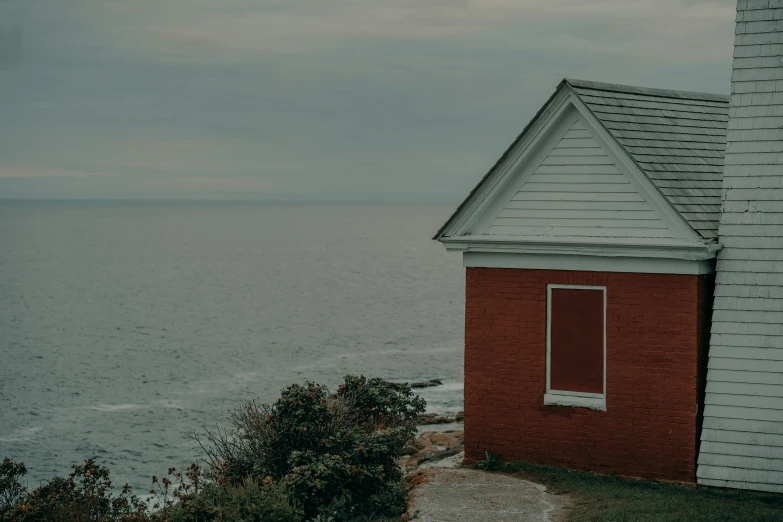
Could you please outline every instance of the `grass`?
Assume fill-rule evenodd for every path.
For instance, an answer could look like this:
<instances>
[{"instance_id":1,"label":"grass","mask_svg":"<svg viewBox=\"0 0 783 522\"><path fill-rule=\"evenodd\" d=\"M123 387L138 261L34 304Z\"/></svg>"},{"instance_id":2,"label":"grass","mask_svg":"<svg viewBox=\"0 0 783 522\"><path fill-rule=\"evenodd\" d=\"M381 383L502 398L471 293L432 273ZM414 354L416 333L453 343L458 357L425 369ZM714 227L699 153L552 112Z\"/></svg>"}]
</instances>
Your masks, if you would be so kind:
<instances>
[{"instance_id":1,"label":"grass","mask_svg":"<svg viewBox=\"0 0 783 522\"><path fill-rule=\"evenodd\" d=\"M722 522L748 521L761 522L783 522L783 495L735 490L724 490L708 488L691 488L681 485L629 479L537 465L522 462L506 463L492 457L474 466L479 469L509 474L544 484L553 492L559 494L569 494L576 502L567 519L572 522Z\"/></svg>"}]
</instances>

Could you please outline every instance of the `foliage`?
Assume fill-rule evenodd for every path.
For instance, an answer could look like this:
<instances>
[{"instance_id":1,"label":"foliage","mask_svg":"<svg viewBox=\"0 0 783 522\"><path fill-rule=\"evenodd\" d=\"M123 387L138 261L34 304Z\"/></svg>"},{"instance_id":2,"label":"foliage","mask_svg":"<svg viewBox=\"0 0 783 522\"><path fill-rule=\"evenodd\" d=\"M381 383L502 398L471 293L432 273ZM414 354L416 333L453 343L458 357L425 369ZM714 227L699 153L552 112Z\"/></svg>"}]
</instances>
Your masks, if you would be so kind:
<instances>
[{"instance_id":1,"label":"foliage","mask_svg":"<svg viewBox=\"0 0 783 522\"><path fill-rule=\"evenodd\" d=\"M223 486L212 483L207 484L198 493L194 492L182 495L178 502L164 509L161 514L169 522L213 521L218 522L298 522L302 520L302 511L291 499L287 490L283 485L270 480L258 482L248 477L236 485L227 484Z\"/></svg>"},{"instance_id":2,"label":"foliage","mask_svg":"<svg viewBox=\"0 0 783 522\"><path fill-rule=\"evenodd\" d=\"M360 376L347 376L334 395L325 387L311 382L287 387L273 405L245 402L232 416L234 429L227 431L206 432L205 448L209 465L205 470L194 463L183 472L171 468L163 478L153 477L152 500L149 505L139 499L127 484L115 495L108 471L89 458L82 466L74 466L68 478L56 477L30 492L19 482L27 471L24 464L5 459L0 466L0 522L259 522L299 522L306 520L341 522L368 522L398 519L406 508L408 488L396 463L406 445L415 437L417 420L426 404L406 386Z\"/></svg>"},{"instance_id":3,"label":"foliage","mask_svg":"<svg viewBox=\"0 0 783 522\"><path fill-rule=\"evenodd\" d=\"M513 474L545 485L554 493L571 495L576 503L568 519L577 522L599 521L604 522L646 521L651 522L672 522L686 520L690 522L735 522L751 520L761 522L783 521L783 495L737 490L722 490L710 488L690 488L682 485L630 479L538 465L524 462L505 463L498 457L487 454L487 459L474 465L478 469Z\"/></svg>"},{"instance_id":4,"label":"foliage","mask_svg":"<svg viewBox=\"0 0 783 522\"><path fill-rule=\"evenodd\" d=\"M504 467L505 463L503 461L499 456L485 452L485 459L474 464L474 468L486 471L501 471Z\"/></svg>"},{"instance_id":5,"label":"foliage","mask_svg":"<svg viewBox=\"0 0 783 522\"><path fill-rule=\"evenodd\" d=\"M23 464L17 464L9 459L4 459L1 471L0 487L3 498L12 499L0 505L0 521L44 521L48 522L89 520L94 521L107 521L140 522L148 519L146 512L146 505L132 493L132 489L126 484L118 495L114 495L108 469L98 466L93 459L86 460L82 466L72 465L73 470L68 478L56 477L29 493L18 481L26 471Z\"/></svg>"},{"instance_id":6,"label":"foliage","mask_svg":"<svg viewBox=\"0 0 783 522\"><path fill-rule=\"evenodd\" d=\"M325 506L318 508L319 516L325 519L334 521L365 522L398 521L407 503L408 492L410 488L405 480L401 480L396 484L391 485L388 489L375 494L368 503L370 509L363 512L350 503L347 497L337 498Z\"/></svg>"},{"instance_id":7,"label":"foliage","mask_svg":"<svg viewBox=\"0 0 783 522\"><path fill-rule=\"evenodd\" d=\"M306 517L315 517L327 506L336 506L329 515L343 520L372 515L399 515L404 511L405 501L397 498L392 509L388 496L390 490L395 490L403 475L396 462L406 445L416 435L416 418L424 411L425 403L406 386L360 376L347 376L335 394L330 394L326 387L311 382L287 387L273 405L262 405L252 401L246 403L235 412L232 418L234 430L207 432L205 444L196 436L209 457L210 467L219 484L240 484L248 475L258 480L271 480L283 484L302 505Z\"/></svg>"},{"instance_id":8,"label":"foliage","mask_svg":"<svg viewBox=\"0 0 783 522\"><path fill-rule=\"evenodd\" d=\"M4 520L4 514L7 513L26 497L27 491L25 487L21 485L20 480L27 472L24 463L17 463L6 457L0 465L0 520Z\"/></svg>"}]
</instances>

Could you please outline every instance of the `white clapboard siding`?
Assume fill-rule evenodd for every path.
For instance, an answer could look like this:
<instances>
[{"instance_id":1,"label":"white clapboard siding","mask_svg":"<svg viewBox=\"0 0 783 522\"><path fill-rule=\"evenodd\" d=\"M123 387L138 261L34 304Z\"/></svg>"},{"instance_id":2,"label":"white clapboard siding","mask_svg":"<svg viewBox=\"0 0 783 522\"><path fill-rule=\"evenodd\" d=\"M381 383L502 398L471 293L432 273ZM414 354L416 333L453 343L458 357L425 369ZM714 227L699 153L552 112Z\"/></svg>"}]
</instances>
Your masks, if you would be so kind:
<instances>
[{"instance_id":1,"label":"white clapboard siding","mask_svg":"<svg viewBox=\"0 0 783 522\"><path fill-rule=\"evenodd\" d=\"M668 239L677 237L659 217L582 123L578 121L568 129L554 148L488 227L486 234L509 236L548 236L628 238L657 238Z\"/></svg>"},{"instance_id":2,"label":"white clapboard siding","mask_svg":"<svg viewBox=\"0 0 783 522\"><path fill-rule=\"evenodd\" d=\"M765 421L774 422L779 421L781 414L781 410L763 407L756 408L745 406L737 406L714 404L706 404L704 408L704 416L714 416L725 419L733 419L739 421ZM735 428L739 430L746 429L742 427L742 422L737 422Z\"/></svg>"},{"instance_id":3,"label":"white clapboard siding","mask_svg":"<svg viewBox=\"0 0 783 522\"><path fill-rule=\"evenodd\" d=\"M754 489L779 493L783 492L783 485L776 485L770 482L766 482L762 484L756 485L749 481L739 481L719 480L704 478L700 478L699 483L703 485L722 488L741 489Z\"/></svg>"},{"instance_id":4,"label":"white clapboard siding","mask_svg":"<svg viewBox=\"0 0 783 522\"><path fill-rule=\"evenodd\" d=\"M737 455L716 451L714 454L714 463L722 466L736 468L747 468L770 471L783 472L783 459L775 458L771 458L767 456L759 456ZM723 449L733 450L731 446L724 446ZM707 453L712 453L709 451L701 450Z\"/></svg>"},{"instance_id":5,"label":"white clapboard siding","mask_svg":"<svg viewBox=\"0 0 783 522\"><path fill-rule=\"evenodd\" d=\"M723 481L737 484L735 487L741 488L774 491L775 492L783 491L783 472L775 471L753 469L751 466L736 467L732 467L720 464L715 465L707 464L700 464L700 477L707 480Z\"/></svg>"},{"instance_id":6,"label":"white clapboard siding","mask_svg":"<svg viewBox=\"0 0 783 522\"><path fill-rule=\"evenodd\" d=\"M716 371L714 378L720 378L721 374L721 370L737 372L748 372L755 379L760 379L759 374L768 374L780 376L783 374L783 360L770 360L766 358L762 360L752 359L739 359L731 357L721 358L723 357L712 356L709 361L709 369ZM733 382L744 382L738 380Z\"/></svg>"},{"instance_id":7,"label":"white clapboard siding","mask_svg":"<svg viewBox=\"0 0 783 522\"><path fill-rule=\"evenodd\" d=\"M730 388L731 383L717 383L709 382L707 393L705 400L705 405L726 406L734 406L752 408L775 410L783 410L783 397L775 396L764 395L763 388L774 388L774 386L768 385L749 385L744 383L733 389ZM783 413L779 411L775 414L778 418L783 417Z\"/></svg>"},{"instance_id":8,"label":"white clapboard siding","mask_svg":"<svg viewBox=\"0 0 783 522\"><path fill-rule=\"evenodd\" d=\"M758 371L737 370L733 368L729 369L722 369L711 366L712 378L709 385L715 385L725 383L733 386L737 386L744 383L753 384L775 385L777 388L776 393L783 393L783 374L775 371L765 371L762 365ZM774 363L778 363L778 367L783 366L782 361L771 361Z\"/></svg>"},{"instance_id":9,"label":"white clapboard siding","mask_svg":"<svg viewBox=\"0 0 783 522\"><path fill-rule=\"evenodd\" d=\"M708 437L704 440L709 440L723 442L744 443L750 440L761 440L761 445L773 446L779 443L783 445L783 426L778 422L767 422L759 421L744 425L750 430L744 431L734 431L735 423L731 419L713 418L704 419L703 426L704 430L712 430L713 437Z\"/></svg>"},{"instance_id":10,"label":"white clapboard siding","mask_svg":"<svg viewBox=\"0 0 783 522\"><path fill-rule=\"evenodd\" d=\"M707 393L709 393L712 401L715 401L717 396L724 393L728 397L735 398L739 401L758 407L764 401L775 400L777 404L783 408L783 387L777 383L741 382L732 382L711 380L707 386ZM758 396L758 400L753 398ZM724 374L723 377L729 377Z\"/></svg>"},{"instance_id":11,"label":"white clapboard siding","mask_svg":"<svg viewBox=\"0 0 783 522\"><path fill-rule=\"evenodd\" d=\"M719 442L703 441L699 450L703 452L716 455L749 457L769 459L775 461L774 466L778 466L783 465L783 460L773 457L774 453L774 449L768 446L731 443L727 442ZM759 469L767 469L763 467Z\"/></svg>"},{"instance_id":12,"label":"white clapboard siding","mask_svg":"<svg viewBox=\"0 0 783 522\"><path fill-rule=\"evenodd\" d=\"M783 492L783 145L783 95L780 81L783 77L783 45L768 45L770 38L783 43L783 23L767 2L741 0L738 5L737 30L723 187L723 206L718 234L723 247L718 257L714 308L703 425L697 475L699 482L706 485ZM762 28L744 20L770 20Z\"/></svg>"}]
</instances>

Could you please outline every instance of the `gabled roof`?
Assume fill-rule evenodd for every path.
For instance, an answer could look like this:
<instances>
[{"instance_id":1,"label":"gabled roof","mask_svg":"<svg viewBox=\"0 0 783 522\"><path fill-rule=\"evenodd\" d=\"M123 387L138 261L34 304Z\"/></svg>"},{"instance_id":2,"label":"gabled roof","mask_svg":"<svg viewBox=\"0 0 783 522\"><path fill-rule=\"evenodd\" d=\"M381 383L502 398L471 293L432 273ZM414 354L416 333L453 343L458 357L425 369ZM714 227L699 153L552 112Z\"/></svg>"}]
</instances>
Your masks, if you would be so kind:
<instances>
[{"instance_id":1,"label":"gabled roof","mask_svg":"<svg viewBox=\"0 0 783 522\"><path fill-rule=\"evenodd\" d=\"M635 87L569 79L565 79L538 113L434 237L440 239L449 225L537 121L565 87L572 91L677 212L702 238L711 239L717 236L720 213L722 177L730 97L720 95Z\"/></svg>"},{"instance_id":2,"label":"gabled roof","mask_svg":"<svg viewBox=\"0 0 783 522\"><path fill-rule=\"evenodd\" d=\"M730 97L720 95L633 87L567 79L563 82L569 84L584 103L686 221L704 238L716 237L719 225L722 182Z\"/></svg>"}]
</instances>

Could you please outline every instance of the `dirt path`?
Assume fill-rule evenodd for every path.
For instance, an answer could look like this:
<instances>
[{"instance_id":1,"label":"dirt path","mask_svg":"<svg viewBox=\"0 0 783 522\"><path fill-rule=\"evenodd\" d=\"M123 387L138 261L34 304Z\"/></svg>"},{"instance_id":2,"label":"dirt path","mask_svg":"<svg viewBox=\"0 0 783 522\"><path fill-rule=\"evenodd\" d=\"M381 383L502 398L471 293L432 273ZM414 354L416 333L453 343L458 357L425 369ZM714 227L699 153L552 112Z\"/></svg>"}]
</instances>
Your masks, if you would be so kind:
<instances>
[{"instance_id":1,"label":"dirt path","mask_svg":"<svg viewBox=\"0 0 783 522\"><path fill-rule=\"evenodd\" d=\"M567 496L549 494L544 486L509 476L467 469L436 467L420 471L422 482L412 493L408 513L409 519L424 522L555 522L561 520L570 502Z\"/></svg>"}]
</instances>

